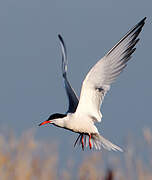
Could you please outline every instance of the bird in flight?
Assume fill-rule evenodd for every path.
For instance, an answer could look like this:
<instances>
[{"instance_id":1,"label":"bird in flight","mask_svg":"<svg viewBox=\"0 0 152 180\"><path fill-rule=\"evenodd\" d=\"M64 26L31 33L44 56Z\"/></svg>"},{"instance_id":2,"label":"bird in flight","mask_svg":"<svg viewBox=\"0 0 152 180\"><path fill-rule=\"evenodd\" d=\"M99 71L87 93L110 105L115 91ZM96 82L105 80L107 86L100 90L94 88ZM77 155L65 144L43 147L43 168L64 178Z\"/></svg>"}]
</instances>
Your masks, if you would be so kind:
<instances>
[{"instance_id":1,"label":"bird in flight","mask_svg":"<svg viewBox=\"0 0 152 180\"><path fill-rule=\"evenodd\" d=\"M126 34L107 54L94 65L90 70L83 81L81 89L80 97L79 99L74 90L69 82L67 78L67 52L65 44L61 35L58 35L60 42L62 53L62 74L64 81L66 91L69 102L69 106L68 110L66 114L55 113L55 114L49 116L47 120L38 125L41 126L47 124L52 124L58 127L66 129L74 132L79 134L74 144L74 146L77 144L81 145L83 151L85 146L89 146L90 150L94 147L100 150L102 145L106 150L123 151L120 147L112 143L99 134L97 127L95 125L96 122L101 122L102 116L100 111L100 107L102 104L104 97L109 90L111 85L126 66L128 61L130 60L132 55L136 49L135 46L139 40L138 36L142 29L145 23L146 17L145 17L129 31Z\"/></svg>"}]
</instances>

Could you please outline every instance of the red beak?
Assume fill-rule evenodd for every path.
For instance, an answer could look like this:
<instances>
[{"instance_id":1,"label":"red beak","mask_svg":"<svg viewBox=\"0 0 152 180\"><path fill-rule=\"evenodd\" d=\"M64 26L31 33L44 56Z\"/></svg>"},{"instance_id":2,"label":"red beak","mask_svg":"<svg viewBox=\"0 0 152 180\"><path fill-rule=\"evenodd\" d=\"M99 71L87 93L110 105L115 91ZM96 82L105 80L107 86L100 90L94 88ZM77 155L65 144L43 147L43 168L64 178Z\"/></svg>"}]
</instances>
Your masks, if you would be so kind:
<instances>
[{"instance_id":1,"label":"red beak","mask_svg":"<svg viewBox=\"0 0 152 180\"><path fill-rule=\"evenodd\" d=\"M38 125L40 126L50 123L50 120L47 120L43 122Z\"/></svg>"}]
</instances>

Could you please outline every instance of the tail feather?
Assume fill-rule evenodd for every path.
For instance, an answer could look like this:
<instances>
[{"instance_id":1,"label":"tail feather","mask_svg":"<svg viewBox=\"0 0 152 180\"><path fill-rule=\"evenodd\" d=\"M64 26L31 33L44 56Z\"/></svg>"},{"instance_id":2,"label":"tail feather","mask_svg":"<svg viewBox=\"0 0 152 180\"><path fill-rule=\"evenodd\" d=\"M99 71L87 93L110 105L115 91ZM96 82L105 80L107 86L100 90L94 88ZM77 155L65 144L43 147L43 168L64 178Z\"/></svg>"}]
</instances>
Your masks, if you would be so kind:
<instances>
[{"instance_id":1,"label":"tail feather","mask_svg":"<svg viewBox=\"0 0 152 180\"><path fill-rule=\"evenodd\" d=\"M96 150L97 149L100 150L102 146L103 147L106 149L110 151L110 150L123 152L123 150L119 147L116 145L115 145L108 140L104 138L104 137L99 134L95 133L97 134L91 134L91 139L92 149L94 146ZM81 145L83 146L82 147L83 151L84 149L84 147L83 147L85 144L86 148L89 144L89 136L85 134L80 134L76 140L74 146L75 148L76 144ZM82 136L83 137L83 141L84 145L82 145L82 140ZM87 138L88 136L88 140Z\"/></svg>"},{"instance_id":2,"label":"tail feather","mask_svg":"<svg viewBox=\"0 0 152 180\"><path fill-rule=\"evenodd\" d=\"M123 150L121 148L116 145L115 145L108 140L106 139L102 136L98 134L93 134L92 136L92 140L95 147L95 148L100 150L101 149L101 145L102 146L106 149L110 151L110 150L123 152Z\"/></svg>"}]
</instances>

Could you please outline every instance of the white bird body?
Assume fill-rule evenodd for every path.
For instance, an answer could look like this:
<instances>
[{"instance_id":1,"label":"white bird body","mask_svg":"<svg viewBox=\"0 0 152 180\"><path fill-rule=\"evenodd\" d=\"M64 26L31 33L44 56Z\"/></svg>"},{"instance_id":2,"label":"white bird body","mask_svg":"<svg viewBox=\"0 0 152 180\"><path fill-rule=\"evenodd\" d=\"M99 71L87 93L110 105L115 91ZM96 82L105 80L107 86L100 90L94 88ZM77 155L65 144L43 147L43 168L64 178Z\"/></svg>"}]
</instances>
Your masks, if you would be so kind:
<instances>
[{"instance_id":1,"label":"white bird body","mask_svg":"<svg viewBox=\"0 0 152 180\"><path fill-rule=\"evenodd\" d=\"M92 120L92 118L83 114L81 115L79 115L75 113L68 113L65 117L60 119L56 119L52 120L52 123L59 127L64 128L77 133L98 133L98 131Z\"/></svg>"},{"instance_id":2,"label":"white bird body","mask_svg":"<svg viewBox=\"0 0 152 180\"><path fill-rule=\"evenodd\" d=\"M121 148L113 144L109 141L100 135L97 128L94 123L96 122L100 122L102 117L100 110L101 105L103 101L104 97L109 90L111 85L117 77L123 70L126 67L127 63L131 58L132 53L135 51L134 45L135 46L139 40L138 36L141 31L143 26L144 26L146 17L136 25L115 45L107 54L94 65L88 73L82 84L80 98L79 100L74 90L71 86L67 78L67 54L65 45L62 37L59 34L59 38L62 50L62 73L64 80L66 92L69 100L69 108L66 114L59 114L57 113L52 115L45 121L40 124L41 125L47 124L49 123L59 127L67 129L74 132L79 133L79 135L74 145L78 142L82 145L82 149L84 149L84 143L87 147L88 143L91 150L94 144L95 149L100 149L102 145L105 149L117 151L117 150L122 151ZM89 140L87 144L87 137L89 137Z\"/></svg>"},{"instance_id":3,"label":"white bird body","mask_svg":"<svg viewBox=\"0 0 152 180\"><path fill-rule=\"evenodd\" d=\"M98 131L92 120L92 118L84 114L78 115L80 114L74 113L72 114L68 114L67 117L67 121L65 121L65 127L75 132L80 133L90 133L88 134L94 133L98 133Z\"/></svg>"}]
</instances>

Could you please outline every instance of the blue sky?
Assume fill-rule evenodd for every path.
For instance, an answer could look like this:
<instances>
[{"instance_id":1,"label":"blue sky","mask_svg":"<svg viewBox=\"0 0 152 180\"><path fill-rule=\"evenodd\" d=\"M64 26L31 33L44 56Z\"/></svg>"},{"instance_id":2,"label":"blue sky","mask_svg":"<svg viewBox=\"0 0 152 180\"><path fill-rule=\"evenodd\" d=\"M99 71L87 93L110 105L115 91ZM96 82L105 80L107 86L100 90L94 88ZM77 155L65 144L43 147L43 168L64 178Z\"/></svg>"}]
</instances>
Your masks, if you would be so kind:
<instances>
[{"instance_id":1,"label":"blue sky","mask_svg":"<svg viewBox=\"0 0 152 180\"><path fill-rule=\"evenodd\" d=\"M152 127L151 115L152 85L151 81L152 73L151 69L152 65L152 57L151 53L152 39L152 15L151 11L152 1L140 1L136 0L132 1L112 0L90 0L78 1L65 0L61 1L57 0L0 0L0 82L1 86L0 101L0 122L1 128L8 128L12 129L19 135L24 131L31 128L36 129L36 138L50 141L50 143L57 142L60 148L60 152L64 153L66 158L68 158L68 152L73 156L79 157L82 152L78 150L73 149L73 144L76 137L73 133L53 127L45 127L39 128L37 125L51 114L55 112L66 112L68 103L63 84L63 80L61 74L61 50L57 36L60 32L64 38L67 47L69 64L68 65L68 76L71 83L78 94L80 93L81 83L90 67L96 63L128 30L144 17L147 16L147 21L140 35L141 41L136 45L137 49L127 67L117 80L112 86L111 91L107 94L102 107L103 118L102 123L98 125L99 131L107 138L113 142L123 147L125 146L125 139L130 132L140 139L143 127L147 126Z\"/></svg>"}]
</instances>

